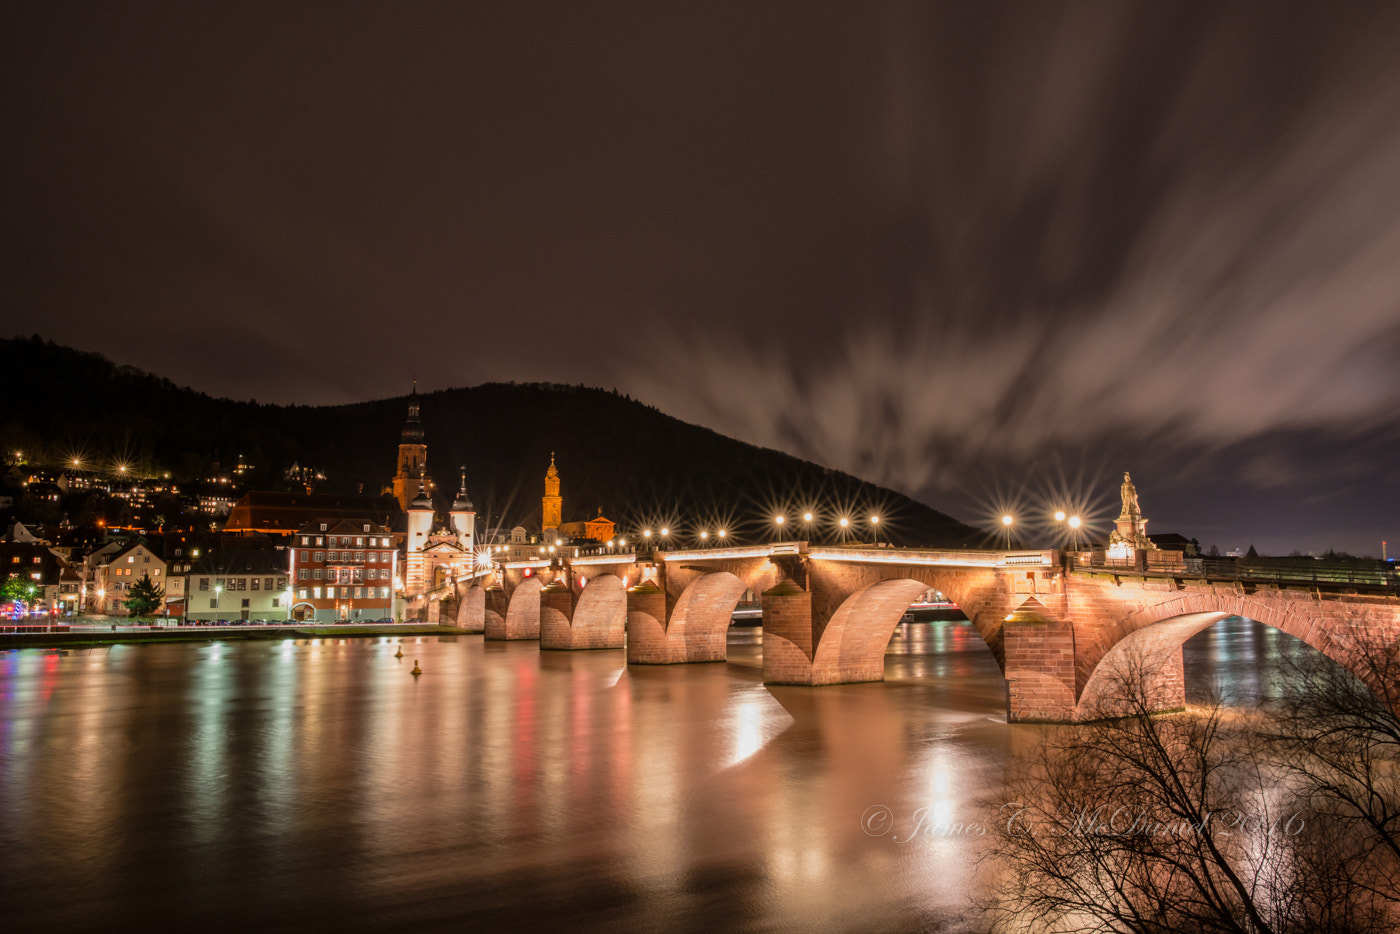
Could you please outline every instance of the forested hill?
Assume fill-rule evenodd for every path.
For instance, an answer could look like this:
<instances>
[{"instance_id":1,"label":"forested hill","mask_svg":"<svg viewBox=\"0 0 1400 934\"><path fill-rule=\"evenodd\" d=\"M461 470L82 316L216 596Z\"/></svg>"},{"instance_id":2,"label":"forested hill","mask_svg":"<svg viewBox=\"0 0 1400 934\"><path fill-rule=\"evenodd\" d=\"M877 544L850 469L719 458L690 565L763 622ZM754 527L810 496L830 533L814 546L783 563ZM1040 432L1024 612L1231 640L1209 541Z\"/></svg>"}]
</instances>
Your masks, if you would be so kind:
<instances>
[{"instance_id":1,"label":"forested hill","mask_svg":"<svg viewBox=\"0 0 1400 934\"><path fill-rule=\"evenodd\" d=\"M430 468L440 503L450 500L463 465L480 522L538 524L543 477L553 451L561 477L566 522L604 513L626 527L667 524L680 528L725 527L740 541L766 538L775 512L814 509L832 523L843 512L864 530L872 513L881 514L881 538L900 543L955 547L983 544L982 533L907 497L773 450L756 447L680 421L624 396L591 388L543 384L490 384L419 395ZM87 464L123 460L146 472L170 472L182 479L202 478L216 461L229 468L242 456L257 469L250 486L276 489L284 469L294 462L326 473L325 490L377 492L391 479L407 405L404 397L344 406L282 406L217 399L101 357L32 338L0 341L0 444L56 464L81 455Z\"/></svg>"}]
</instances>

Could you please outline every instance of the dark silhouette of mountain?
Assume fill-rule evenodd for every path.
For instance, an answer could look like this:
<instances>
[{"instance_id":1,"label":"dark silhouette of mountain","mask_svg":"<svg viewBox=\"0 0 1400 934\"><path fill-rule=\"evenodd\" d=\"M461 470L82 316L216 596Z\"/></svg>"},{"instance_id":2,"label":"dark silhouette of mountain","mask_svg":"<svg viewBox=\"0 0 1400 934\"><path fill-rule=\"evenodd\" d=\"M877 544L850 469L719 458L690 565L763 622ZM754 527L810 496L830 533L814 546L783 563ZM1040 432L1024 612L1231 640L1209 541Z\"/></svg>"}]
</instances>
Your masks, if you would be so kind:
<instances>
[{"instance_id":1,"label":"dark silhouette of mountain","mask_svg":"<svg viewBox=\"0 0 1400 934\"><path fill-rule=\"evenodd\" d=\"M803 537L801 513L810 508L818 517L812 540L872 541L871 515L880 515L879 539L896 543L951 547L984 545L984 534L903 495L770 449L756 447L681 421L615 392L552 384L489 384L419 395L436 503L444 510L458 487L459 467L464 467L480 527L538 526L544 474L555 451L567 522L603 513L627 530L665 525L687 532L725 528L733 541L750 542L779 536L774 516L786 515L784 538ZM377 493L392 480L408 397L339 406L282 406L218 399L106 359L34 338L0 340L0 439L12 450L26 450L30 459L61 464L80 456L88 464L126 461L138 472L170 472L180 480L202 479L216 461L228 470L241 456L256 467L249 486L274 489L293 461L326 473L325 491ZM843 534L836 522L844 514L852 524Z\"/></svg>"}]
</instances>

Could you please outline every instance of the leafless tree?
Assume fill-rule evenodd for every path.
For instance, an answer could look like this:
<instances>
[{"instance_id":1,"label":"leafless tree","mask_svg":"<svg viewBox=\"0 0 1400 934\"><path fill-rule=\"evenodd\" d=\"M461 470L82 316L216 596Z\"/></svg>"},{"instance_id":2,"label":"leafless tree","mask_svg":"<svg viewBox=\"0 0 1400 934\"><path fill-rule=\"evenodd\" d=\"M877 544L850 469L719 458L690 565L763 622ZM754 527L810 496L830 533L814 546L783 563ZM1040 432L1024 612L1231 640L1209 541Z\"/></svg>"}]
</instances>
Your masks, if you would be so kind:
<instances>
[{"instance_id":1,"label":"leafless tree","mask_svg":"<svg viewBox=\"0 0 1400 934\"><path fill-rule=\"evenodd\" d=\"M1112 709L1090 712L1103 718L1053 731L1010 783L1014 803L1005 807L989 857L1004 869L1005 882L990 908L999 929L1077 932L1276 932L1385 930L1383 913L1353 905L1357 889L1345 862L1339 862L1335 837L1303 809L1288 780L1295 772L1271 761L1254 716L1231 711L1216 703L1165 716L1155 713L1172 706L1149 658L1128 656L1112 673Z\"/></svg>"},{"instance_id":2,"label":"leafless tree","mask_svg":"<svg viewBox=\"0 0 1400 934\"><path fill-rule=\"evenodd\" d=\"M1301 653L1293 661L1290 680L1295 688L1273 707L1266 738L1310 812L1327 827L1325 865L1312 865L1312 871L1334 873L1356 911L1388 919L1391 925L1400 926L1400 642L1393 633L1354 631L1334 637L1328 653L1347 662L1347 668L1318 652Z\"/></svg>"}]
</instances>

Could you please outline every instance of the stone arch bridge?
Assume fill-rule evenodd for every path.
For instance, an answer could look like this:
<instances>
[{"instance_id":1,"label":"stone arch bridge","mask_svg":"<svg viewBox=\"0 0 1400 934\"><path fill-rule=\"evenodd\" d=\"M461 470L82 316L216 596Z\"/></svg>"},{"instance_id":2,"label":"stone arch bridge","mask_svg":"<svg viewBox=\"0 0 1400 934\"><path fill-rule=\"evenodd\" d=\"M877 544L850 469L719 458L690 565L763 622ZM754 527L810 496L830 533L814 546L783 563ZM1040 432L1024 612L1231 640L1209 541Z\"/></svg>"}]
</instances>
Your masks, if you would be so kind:
<instances>
[{"instance_id":1,"label":"stone arch bridge","mask_svg":"<svg viewBox=\"0 0 1400 934\"><path fill-rule=\"evenodd\" d=\"M1393 592L1362 593L1356 588L1214 580L1173 572L1074 568L1056 551L961 551L834 547L788 542L750 547L597 555L504 563L431 597L449 607L457 625L493 640L539 639L542 649L625 649L630 664L676 664L724 660L731 615L746 590L761 592L765 683L818 685L883 680L885 650L904 612L922 591L935 587L958 605L988 645L1008 682L1008 720L1067 722L1101 714L1112 705L1113 674L1134 658L1144 660L1164 708L1184 705L1182 646L1189 637L1228 615L1247 616L1295 636L1354 671L1359 671L1352 645L1361 637L1388 642L1400 637L1400 601Z\"/></svg>"}]
</instances>

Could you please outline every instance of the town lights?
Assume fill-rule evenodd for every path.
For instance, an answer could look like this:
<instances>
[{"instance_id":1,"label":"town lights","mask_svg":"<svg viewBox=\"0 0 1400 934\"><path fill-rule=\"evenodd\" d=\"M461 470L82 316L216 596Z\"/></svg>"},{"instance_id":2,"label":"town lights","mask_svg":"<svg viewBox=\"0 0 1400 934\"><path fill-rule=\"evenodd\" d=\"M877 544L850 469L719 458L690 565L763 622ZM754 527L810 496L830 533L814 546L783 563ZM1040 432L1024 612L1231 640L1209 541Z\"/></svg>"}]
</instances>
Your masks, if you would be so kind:
<instances>
[{"instance_id":1,"label":"town lights","mask_svg":"<svg viewBox=\"0 0 1400 934\"><path fill-rule=\"evenodd\" d=\"M846 517L840 517L839 524L842 529L849 527L849 519Z\"/></svg>"},{"instance_id":2,"label":"town lights","mask_svg":"<svg viewBox=\"0 0 1400 934\"><path fill-rule=\"evenodd\" d=\"M669 537L669 528L663 527L660 531L660 535L663 537Z\"/></svg>"},{"instance_id":3,"label":"town lights","mask_svg":"<svg viewBox=\"0 0 1400 934\"><path fill-rule=\"evenodd\" d=\"M643 533L643 538L650 539L652 535L652 531L650 529L646 529Z\"/></svg>"},{"instance_id":4,"label":"town lights","mask_svg":"<svg viewBox=\"0 0 1400 934\"><path fill-rule=\"evenodd\" d=\"M708 531L702 530L699 535L700 539L703 541L708 540Z\"/></svg>"},{"instance_id":5,"label":"town lights","mask_svg":"<svg viewBox=\"0 0 1400 934\"><path fill-rule=\"evenodd\" d=\"M1066 514L1064 510L1057 510L1054 515L1055 521L1059 522L1063 522L1066 518Z\"/></svg>"},{"instance_id":6,"label":"town lights","mask_svg":"<svg viewBox=\"0 0 1400 934\"><path fill-rule=\"evenodd\" d=\"M1073 516L1069 518L1069 524L1071 528L1078 529L1082 524L1080 516Z\"/></svg>"},{"instance_id":7,"label":"town lights","mask_svg":"<svg viewBox=\"0 0 1400 934\"><path fill-rule=\"evenodd\" d=\"M717 536L722 539L726 537L726 532L723 528L717 531Z\"/></svg>"},{"instance_id":8,"label":"town lights","mask_svg":"<svg viewBox=\"0 0 1400 934\"><path fill-rule=\"evenodd\" d=\"M785 524L785 516L779 515L775 517L775 523L780 527Z\"/></svg>"}]
</instances>

